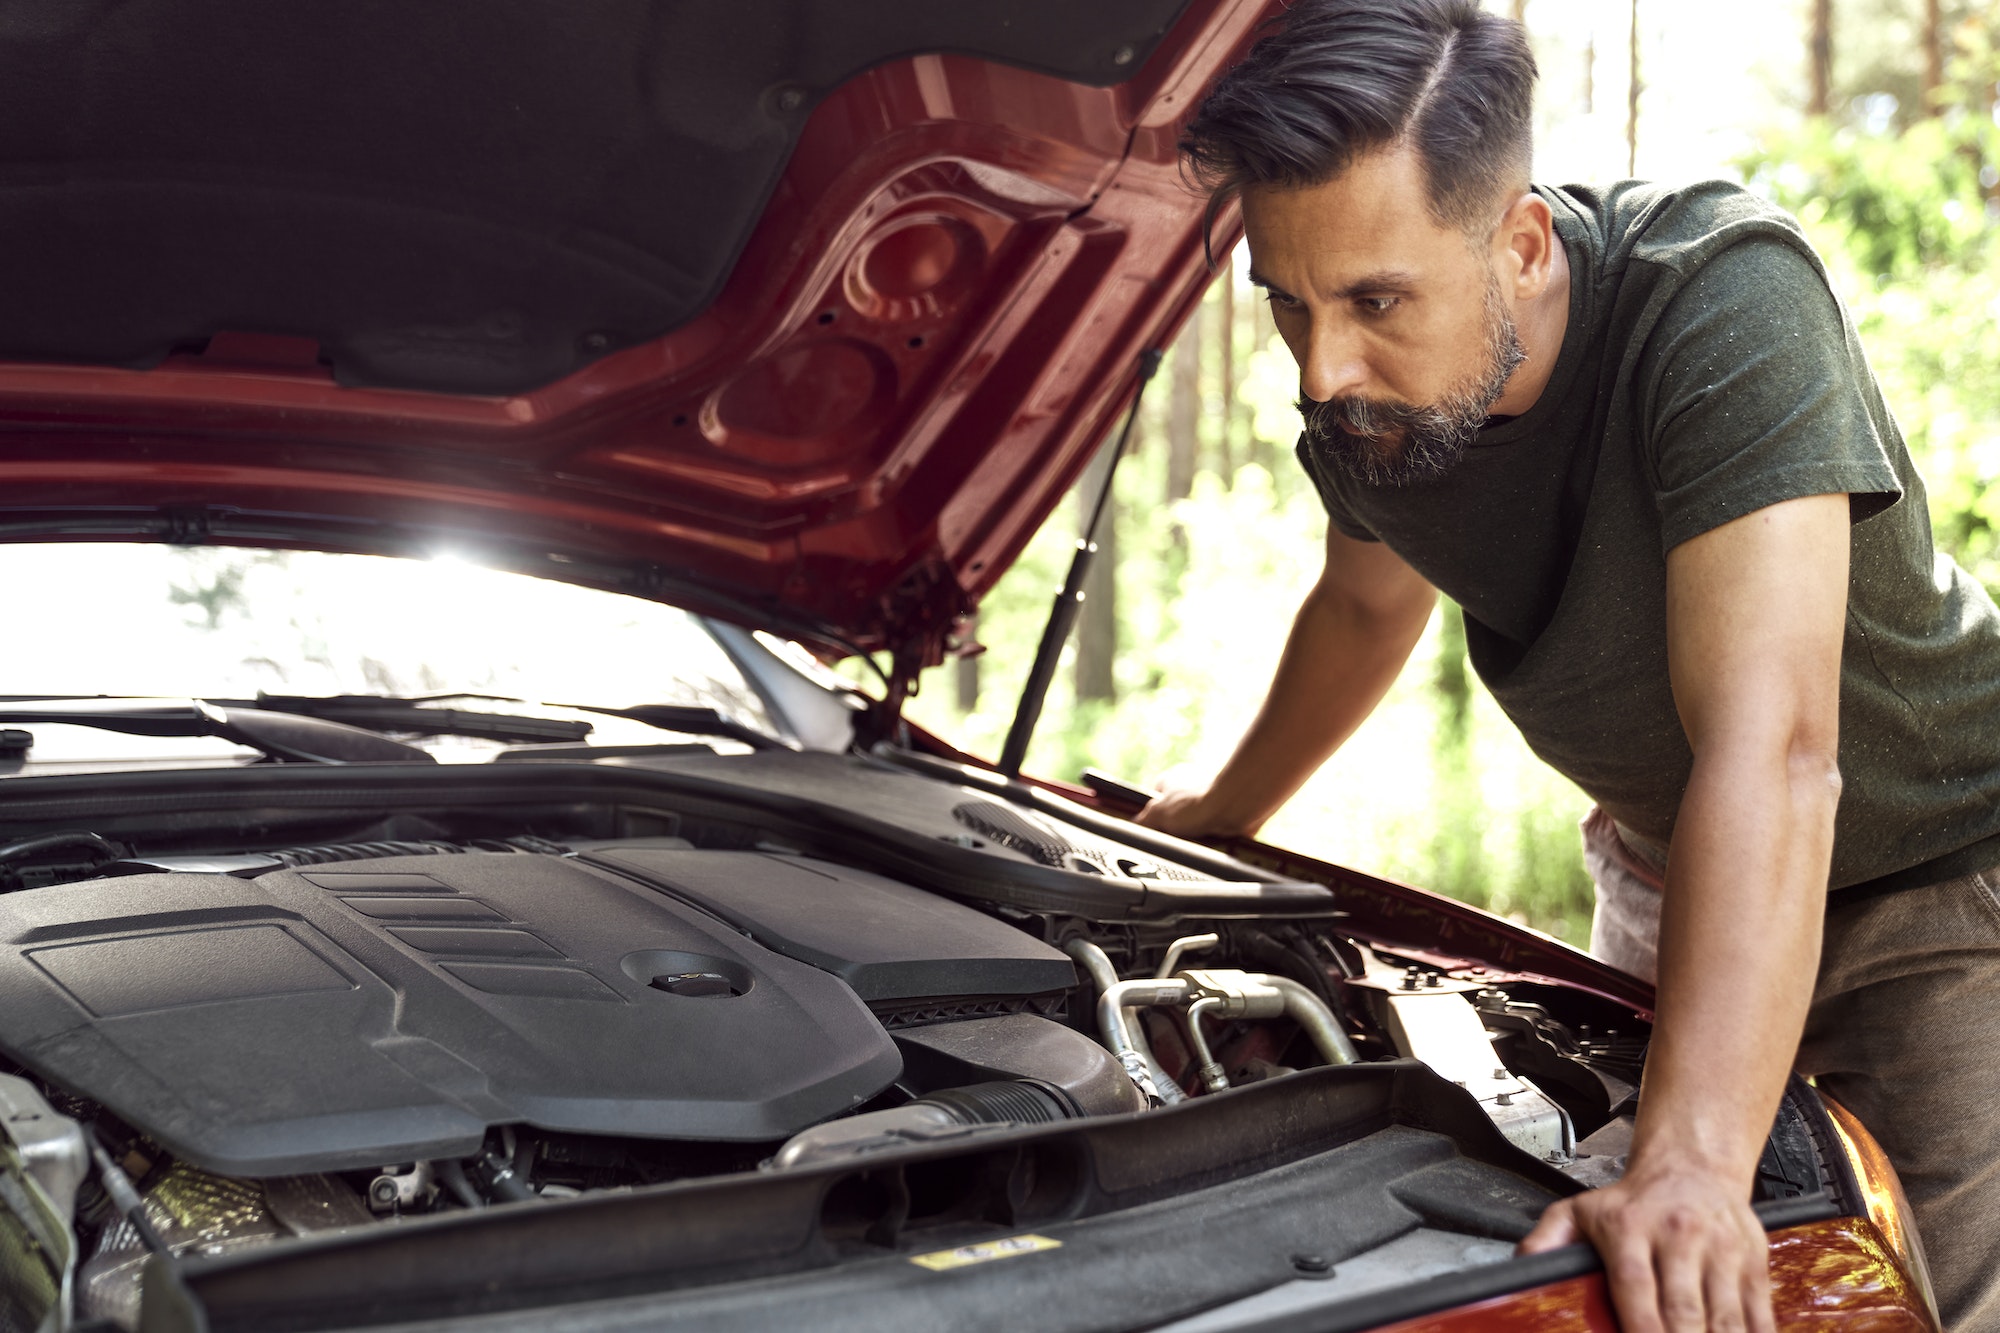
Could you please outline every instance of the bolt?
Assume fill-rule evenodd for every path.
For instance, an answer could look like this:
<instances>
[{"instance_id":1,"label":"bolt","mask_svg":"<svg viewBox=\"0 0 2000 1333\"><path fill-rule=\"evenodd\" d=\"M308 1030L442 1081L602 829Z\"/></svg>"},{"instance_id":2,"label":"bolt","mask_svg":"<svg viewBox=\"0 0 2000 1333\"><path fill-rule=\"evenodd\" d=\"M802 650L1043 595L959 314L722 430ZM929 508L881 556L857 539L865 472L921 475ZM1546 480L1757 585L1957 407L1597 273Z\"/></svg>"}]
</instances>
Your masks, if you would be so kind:
<instances>
[{"instance_id":1,"label":"bolt","mask_svg":"<svg viewBox=\"0 0 2000 1333\"><path fill-rule=\"evenodd\" d=\"M1510 1078L1509 1071L1503 1067L1495 1067L1492 1077L1497 1080L1506 1080Z\"/></svg>"},{"instance_id":2,"label":"bolt","mask_svg":"<svg viewBox=\"0 0 2000 1333\"><path fill-rule=\"evenodd\" d=\"M1334 1269L1332 1261L1323 1255L1306 1253L1292 1255L1290 1261L1295 1270L1302 1276L1314 1278L1326 1278L1332 1276Z\"/></svg>"},{"instance_id":3,"label":"bolt","mask_svg":"<svg viewBox=\"0 0 2000 1333\"><path fill-rule=\"evenodd\" d=\"M1511 1092L1503 1091L1496 1097L1496 1104L1503 1107L1511 1106L1513 1103L1513 1097Z\"/></svg>"},{"instance_id":4,"label":"bolt","mask_svg":"<svg viewBox=\"0 0 2000 1333\"><path fill-rule=\"evenodd\" d=\"M777 107L784 112L794 112L802 106L804 98L803 92L796 88L786 88L779 93L776 99Z\"/></svg>"},{"instance_id":5,"label":"bolt","mask_svg":"<svg viewBox=\"0 0 2000 1333\"><path fill-rule=\"evenodd\" d=\"M1114 51L1111 58L1113 65L1122 66L1130 64L1137 55L1131 46L1121 46Z\"/></svg>"},{"instance_id":6,"label":"bolt","mask_svg":"<svg viewBox=\"0 0 2000 1333\"><path fill-rule=\"evenodd\" d=\"M396 1182L389 1177L383 1176L375 1179L370 1186L370 1195L372 1200L379 1205L386 1206L392 1205L397 1201L399 1190Z\"/></svg>"}]
</instances>

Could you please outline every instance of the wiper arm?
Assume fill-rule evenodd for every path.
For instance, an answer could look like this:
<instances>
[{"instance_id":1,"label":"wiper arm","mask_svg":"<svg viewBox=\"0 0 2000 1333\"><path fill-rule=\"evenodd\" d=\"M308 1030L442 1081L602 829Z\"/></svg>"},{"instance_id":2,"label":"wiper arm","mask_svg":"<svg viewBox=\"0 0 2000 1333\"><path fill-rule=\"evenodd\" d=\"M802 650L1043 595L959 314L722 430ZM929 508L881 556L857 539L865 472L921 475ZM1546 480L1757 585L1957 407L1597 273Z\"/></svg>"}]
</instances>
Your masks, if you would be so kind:
<instances>
[{"instance_id":1,"label":"wiper arm","mask_svg":"<svg viewBox=\"0 0 2000 1333\"><path fill-rule=\"evenodd\" d=\"M724 715L714 708L704 706L652 704L623 708L564 704L551 706L623 718L671 732L731 739L758 749L790 749L777 739Z\"/></svg>"},{"instance_id":2,"label":"wiper arm","mask_svg":"<svg viewBox=\"0 0 2000 1333\"><path fill-rule=\"evenodd\" d=\"M253 707L260 710L323 719L359 727L428 736L449 735L518 743L571 743L583 740L596 729L588 722L423 706L435 699L485 699L518 703L524 701L484 695L445 695L410 698L385 695L287 696L260 693L254 701L209 700L216 705Z\"/></svg>"},{"instance_id":3,"label":"wiper arm","mask_svg":"<svg viewBox=\"0 0 2000 1333\"><path fill-rule=\"evenodd\" d=\"M163 737L215 737L258 750L271 758L285 761L330 764L393 762L436 762L428 752L367 730L336 721L199 700L97 697L41 700L12 700L0 705L0 723L77 725L132 735Z\"/></svg>"}]
</instances>

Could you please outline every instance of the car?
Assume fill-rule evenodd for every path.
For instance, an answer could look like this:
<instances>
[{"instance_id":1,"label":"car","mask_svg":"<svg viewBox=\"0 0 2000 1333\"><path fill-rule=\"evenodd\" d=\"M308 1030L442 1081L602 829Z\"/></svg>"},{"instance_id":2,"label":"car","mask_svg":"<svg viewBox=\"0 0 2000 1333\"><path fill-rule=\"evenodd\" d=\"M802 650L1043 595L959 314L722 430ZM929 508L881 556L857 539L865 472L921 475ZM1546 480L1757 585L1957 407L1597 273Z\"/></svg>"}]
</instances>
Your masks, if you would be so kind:
<instances>
[{"instance_id":1,"label":"car","mask_svg":"<svg viewBox=\"0 0 2000 1333\"><path fill-rule=\"evenodd\" d=\"M1276 6L1213 0L538 3L523 0L328 7L145 0L23 9L0 26L0 535L10 614L0 726L0 1329L174 1330L771 1328L1128 1330L1613 1328L1593 1252L1512 1253L1547 1203L1618 1178L1632 1125L1653 1002L1647 987L1555 941L1433 894L1247 839L1197 845L1136 826L1129 788L1045 779L959 752L901 716L919 671L970 648L966 619L1120 421L1209 277L1204 225L1235 239L1179 178L1176 126ZM1796 1080L1774 1125L1757 1183L1781 1318L1934 1329L1921 1251L1892 1168L1852 1116Z\"/></svg>"}]
</instances>

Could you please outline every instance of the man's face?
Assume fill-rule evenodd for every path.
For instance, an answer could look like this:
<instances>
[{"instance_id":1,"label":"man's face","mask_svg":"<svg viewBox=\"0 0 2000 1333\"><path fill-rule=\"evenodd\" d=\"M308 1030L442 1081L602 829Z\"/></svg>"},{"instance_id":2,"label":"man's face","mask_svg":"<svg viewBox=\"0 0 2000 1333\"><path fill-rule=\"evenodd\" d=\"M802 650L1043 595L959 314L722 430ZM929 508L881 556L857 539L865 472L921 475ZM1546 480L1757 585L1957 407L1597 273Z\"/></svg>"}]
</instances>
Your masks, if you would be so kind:
<instances>
[{"instance_id":1,"label":"man's face","mask_svg":"<svg viewBox=\"0 0 2000 1333\"><path fill-rule=\"evenodd\" d=\"M1413 153L1394 149L1359 158L1330 183L1295 189L1252 187L1242 199L1254 281L1267 289L1276 326L1300 366L1301 408L1309 440L1365 484L1396 485L1447 471L1471 441L1524 356L1484 238L1436 224L1428 212L1422 168Z\"/></svg>"}]
</instances>

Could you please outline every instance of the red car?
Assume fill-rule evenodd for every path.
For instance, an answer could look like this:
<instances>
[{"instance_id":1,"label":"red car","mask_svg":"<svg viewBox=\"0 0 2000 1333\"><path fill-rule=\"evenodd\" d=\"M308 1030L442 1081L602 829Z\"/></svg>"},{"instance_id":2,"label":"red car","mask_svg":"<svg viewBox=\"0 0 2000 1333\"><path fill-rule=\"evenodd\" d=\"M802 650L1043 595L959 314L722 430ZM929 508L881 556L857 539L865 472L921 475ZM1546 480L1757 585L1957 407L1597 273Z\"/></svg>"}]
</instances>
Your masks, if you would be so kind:
<instances>
[{"instance_id":1,"label":"red car","mask_svg":"<svg viewBox=\"0 0 2000 1333\"><path fill-rule=\"evenodd\" d=\"M901 722L901 701L1107 437L1208 280L1197 199L1178 175L1176 126L1272 7L1215 0L525 3L313 7L145 0L22 9L0 24L0 525L11 612L0 724L0 1329L1177 1329L1612 1328L1593 1253L1511 1254L1547 1202L1617 1177L1648 1035L1648 990L1572 950L1446 899L1255 843L1200 847L1130 825L1116 790L1016 779ZM1774 1127L1759 1183L1783 1325L1934 1329L1922 1260L1892 1170L1852 1118L1796 1082ZM817 665L861 650L893 664L863 693Z\"/></svg>"}]
</instances>

